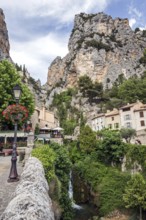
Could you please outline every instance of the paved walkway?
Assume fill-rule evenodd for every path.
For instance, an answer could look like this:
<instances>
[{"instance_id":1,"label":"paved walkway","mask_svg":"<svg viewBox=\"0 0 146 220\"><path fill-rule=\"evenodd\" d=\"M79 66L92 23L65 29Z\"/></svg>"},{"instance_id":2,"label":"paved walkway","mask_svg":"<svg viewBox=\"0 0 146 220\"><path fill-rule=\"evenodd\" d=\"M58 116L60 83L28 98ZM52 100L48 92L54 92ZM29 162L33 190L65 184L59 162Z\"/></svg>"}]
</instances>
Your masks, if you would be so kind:
<instances>
[{"instance_id":1,"label":"paved walkway","mask_svg":"<svg viewBox=\"0 0 146 220\"><path fill-rule=\"evenodd\" d=\"M19 182L20 181L16 182L9 183L7 182L10 170L11 164L11 156L5 156L7 157L0 156L0 217L1 215L7 206L8 204L11 200L16 187ZM17 171L19 175L20 175L23 169L22 165L23 164L19 162L19 158L17 158Z\"/></svg>"}]
</instances>

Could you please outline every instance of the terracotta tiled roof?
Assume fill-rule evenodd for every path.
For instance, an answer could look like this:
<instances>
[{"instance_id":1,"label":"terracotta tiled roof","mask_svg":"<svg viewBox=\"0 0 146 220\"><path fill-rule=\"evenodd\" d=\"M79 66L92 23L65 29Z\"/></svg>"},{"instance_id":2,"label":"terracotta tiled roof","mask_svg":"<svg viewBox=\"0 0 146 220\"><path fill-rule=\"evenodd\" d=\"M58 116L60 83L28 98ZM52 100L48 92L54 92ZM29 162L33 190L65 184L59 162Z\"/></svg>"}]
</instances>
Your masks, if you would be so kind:
<instances>
[{"instance_id":1,"label":"terracotta tiled roof","mask_svg":"<svg viewBox=\"0 0 146 220\"><path fill-rule=\"evenodd\" d=\"M123 109L127 108L132 107L137 103L131 103L133 104L128 104L124 106L123 106L119 109Z\"/></svg>"},{"instance_id":2,"label":"terracotta tiled roof","mask_svg":"<svg viewBox=\"0 0 146 220\"><path fill-rule=\"evenodd\" d=\"M117 109L114 110L109 112L105 114L105 117L116 115L120 114L119 113L119 110Z\"/></svg>"},{"instance_id":3,"label":"terracotta tiled roof","mask_svg":"<svg viewBox=\"0 0 146 220\"><path fill-rule=\"evenodd\" d=\"M142 102L138 101L137 102L129 104L129 103L126 105L121 107L120 109L123 109L135 106L139 106L143 105Z\"/></svg>"},{"instance_id":4,"label":"terracotta tiled roof","mask_svg":"<svg viewBox=\"0 0 146 220\"><path fill-rule=\"evenodd\" d=\"M139 111L141 111L146 110L146 105L144 103L143 105L134 109L134 112Z\"/></svg>"},{"instance_id":5,"label":"terracotta tiled roof","mask_svg":"<svg viewBox=\"0 0 146 220\"><path fill-rule=\"evenodd\" d=\"M92 120L97 118L104 117L106 115L103 113L101 113L97 115L92 118Z\"/></svg>"}]
</instances>

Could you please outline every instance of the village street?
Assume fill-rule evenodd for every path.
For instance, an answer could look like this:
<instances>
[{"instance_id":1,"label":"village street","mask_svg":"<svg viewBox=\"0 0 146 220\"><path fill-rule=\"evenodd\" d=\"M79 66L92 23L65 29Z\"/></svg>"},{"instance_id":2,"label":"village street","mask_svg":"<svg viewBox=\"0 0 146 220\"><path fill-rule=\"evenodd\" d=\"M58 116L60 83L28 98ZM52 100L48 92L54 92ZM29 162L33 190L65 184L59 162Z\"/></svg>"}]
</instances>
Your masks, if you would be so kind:
<instances>
[{"instance_id":1,"label":"village street","mask_svg":"<svg viewBox=\"0 0 146 220\"><path fill-rule=\"evenodd\" d=\"M0 156L0 217L7 206L8 204L11 200L16 187L19 182L20 181L16 182L9 183L7 182L10 170L11 164L11 156ZM21 174L23 167L22 168L22 163L19 162L19 158L17 161L17 170L19 175Z\"/></svg>"}]
</instances>

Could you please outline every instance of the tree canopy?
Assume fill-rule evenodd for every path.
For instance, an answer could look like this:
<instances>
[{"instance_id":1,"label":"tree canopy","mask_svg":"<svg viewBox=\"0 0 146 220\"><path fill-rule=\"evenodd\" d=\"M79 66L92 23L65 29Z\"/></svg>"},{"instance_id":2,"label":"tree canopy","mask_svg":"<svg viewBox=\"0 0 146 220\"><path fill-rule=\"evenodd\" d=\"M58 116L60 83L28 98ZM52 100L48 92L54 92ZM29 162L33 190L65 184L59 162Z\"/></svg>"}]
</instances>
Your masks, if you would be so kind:
<instances>
[{"instance_id":1,"label":"tree canopy","mask_svg":"<svg viewBox=\"0 0 146 220\"><path fill-rule=\"evenodd\" d=\"M145 209L146 209L146 182L141 174L135 174L130 180L127 184L123 198L127 208L133 207L131 208L138 207L140 208L140 218L138 219L142 220L142 208Z\"/></svg>"},{"instance_id":2,"label":"tree canopy","mask_svg":"<svg viewBox=\"0 0 146 220\"><path fill-rule=\"evenodd\" d=\"M103 93L103 85L100 83L96 81L97 82L93 83L90 77L86 75L82 76L79 79L78 84L80 92L82 92L83 96L90 98L88 99L94 101L94 98L97 97L101 97Z\"/></svg>"},{"instance_id":3,"label":"tree canopy","mask_svg":"<svg viewBox=\"0 0 146 220\"><path fill-rule=\"evenodd\" d=\"M95 132L93 132L91 128L87 125L84 127L83 126L80 132L79 139L80 145L79 145L82 152L87 153L87 154L92 152L93 150L96 146L96 136Z\"/></svg>"},{"instance_id":4,"label":"tree canopy","mask_svg":"<svg viewBox=\"0 0 146 220\"><path fill-rule=\"evenodd\" d=\"M4 119L2 115L2 111L7 108L7 106L15 103L15 99L13 95L13 88L17 83L21 88L22 92L19 103L27 108L29 112L29 116L33 113L34 109L34 100L32 95L30 91L27 86L23 82L22 84L21 78L16 69L14 65L6 60L4 60L0 62L0 120L2 123Z\"/></svg>"},{"instance_id":5,"label":"tree canopy","mask_svg":"<svg viewBox=\"0 0 146 220\"><path fill-rule=\"evenodd\" d=\"M121 137L125 139L127 143L130 143L132 137L136 136L136 130L131 128L123 128L120 130L121 136Z\"/></svg>"}]
</instances>

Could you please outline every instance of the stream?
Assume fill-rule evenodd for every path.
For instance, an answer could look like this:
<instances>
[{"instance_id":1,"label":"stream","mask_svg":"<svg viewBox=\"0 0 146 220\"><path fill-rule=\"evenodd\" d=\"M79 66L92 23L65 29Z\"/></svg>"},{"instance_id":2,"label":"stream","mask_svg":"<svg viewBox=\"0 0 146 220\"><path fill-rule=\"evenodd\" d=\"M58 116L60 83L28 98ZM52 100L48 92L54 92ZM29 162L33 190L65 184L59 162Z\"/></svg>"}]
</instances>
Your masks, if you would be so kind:
<instances>
[{"instance_id":1,"label":"stream","mask_svg":"<svg viewBox=\"0 0 146 220\"><path fill-rule=\"evenodd\" d=\"M86 204L82 204L80 205L76 204L73 198L73 192L72 177L72 173L70 172L69 190L69 196L72 201L72 206L75 212L75 216L74 216L73 220L87 220L92 219L93 216L97 216L98 214L97 209L92 205L88 203Z\"/></svg>"}]
</instances>

